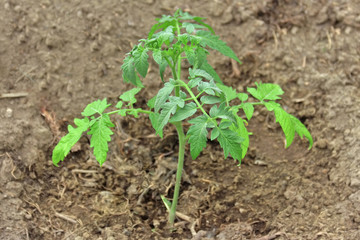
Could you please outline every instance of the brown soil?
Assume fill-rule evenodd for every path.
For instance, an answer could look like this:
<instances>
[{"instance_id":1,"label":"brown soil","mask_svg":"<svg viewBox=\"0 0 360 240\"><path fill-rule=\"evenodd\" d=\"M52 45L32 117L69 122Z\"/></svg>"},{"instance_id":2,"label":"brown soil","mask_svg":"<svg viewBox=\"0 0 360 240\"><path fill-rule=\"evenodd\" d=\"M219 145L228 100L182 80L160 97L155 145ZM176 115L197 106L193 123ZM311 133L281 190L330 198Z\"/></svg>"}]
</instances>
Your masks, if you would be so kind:
<instances>
[{"instance_id":1,"label":"brown soil","mask_svg":"<svg viewBox=\"0 0 360 240\"><path fill-rule=\"evenodd\" d=\"M290 0L266 1L188 1L158 1L154 0L132 1L36 1L4 0L0 3L0 200L0 239L18 239L285 239L360 239L360 91L360 4L356 1L294 1ZM283 135L271 116L261 109L257 110L249 128L253 133L250 151L239 168L232 159L224 159L218 143L211 143L195 162L187 156L180 200L179 211L191 218L190 223L178 218L176 232L170 233L166 229L166 210L160 198L161 194L171 198L175 175L177 144L174 128L167 128L165 139L156 138L147 119L118 118L107 161L101 169L90 152L86 136L59 168L52 165L51 152L58 139L66 132L66 128L90 101L106 97L113 103L124 90L132 87L122 83L120 67L123 57L139 39L145 37L156 16L172 13L178 6L194 15L206 17L218 35L232 47L244 63L237 67L227 58L215 53L210 60L224 81L241 91L258 81L279 83L286 93L282 102L288 111L302 120L309 128L315 138L315 147L307 152L307 142L299 139L288 149L284 150ZM150 90L143 91L139 105L154 95L161 86L154 63L145 82Z\"/></svg>"}]
</instances>

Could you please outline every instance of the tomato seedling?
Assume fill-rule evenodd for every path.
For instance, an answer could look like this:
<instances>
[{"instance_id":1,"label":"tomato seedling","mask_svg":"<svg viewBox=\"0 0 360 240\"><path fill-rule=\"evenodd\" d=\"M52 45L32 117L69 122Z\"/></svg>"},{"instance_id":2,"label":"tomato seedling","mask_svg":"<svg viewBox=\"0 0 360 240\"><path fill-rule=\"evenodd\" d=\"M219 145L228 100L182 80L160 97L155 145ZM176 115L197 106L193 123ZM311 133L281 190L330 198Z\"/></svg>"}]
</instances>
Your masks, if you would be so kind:
<instances>
[{"instance_id":1,"label":"tomato seedling","mask_svg":"<svg viewBox=\"0 0 360 240\"><path fill-rule=\"evenodd\" d=\"M137 87L122 94L119 101L116 105L116 110L108 112L104 111L110 106L105 99L95 101L87 105L81 114L85 118L73 120L77 128L68 125L68 134L61 139L53 151L52 159L55 166L67 156L72 147L81 137L84 131L91 135L90 144L97 161L102 165L106 161L109 142L113 133L111 129L114 125L109 116L116 113L122 116L132 115L136 118L141 114L147 114L156 133L162 138L164 126L169 123L174 125L177 131L179 144L178 163L174 193L172 201L167 200L162 196L163 201L169 211L169 224L173 225L179 196L186 144L190 144L190 154L193 160L197 158L207 144L209 130L211 142L216 139L220 144L223 150L225 159L230 156L239 162L245 157L249 144L249 133L246 128L248 121L252 118L255 105L263 105L269 111L273 112L285 135L286 148L292 143L296 133L300 136L309 139L309 150L313 144L312 136L304 125L295 117L287 113L277 101L284 92L279 85L268 83L256 83L256 88L246 88L254 101L248 101L249 95L245 93L239 93L232 88L224 85L212 66L207 62L208 49L216 50L240 63L238 58L231 48L216 35L212 27L203 22L204 18L193 16L178 9L173 16L162 16L151 29L147 38L142 40L127 54L122 66L123 78L126 83L131 83ZM135 96L144 88L140 78L145 78L148 72L149 64L149 53L152 53L152 57L159 66L159 75L164 84L155 97L148 101L148 109L133 108L137 100ZM190 66L188 70L188 79L181 78L182 61L187 61ZM164 73L167 67L171 68L172 78L164 79ZM185 134L183 127L185 121L189 122L190 126ZM247 118L240 117L239 113L244 112ZM233 104L235 98L241 104Z\"/></svg>"}]
</instances>

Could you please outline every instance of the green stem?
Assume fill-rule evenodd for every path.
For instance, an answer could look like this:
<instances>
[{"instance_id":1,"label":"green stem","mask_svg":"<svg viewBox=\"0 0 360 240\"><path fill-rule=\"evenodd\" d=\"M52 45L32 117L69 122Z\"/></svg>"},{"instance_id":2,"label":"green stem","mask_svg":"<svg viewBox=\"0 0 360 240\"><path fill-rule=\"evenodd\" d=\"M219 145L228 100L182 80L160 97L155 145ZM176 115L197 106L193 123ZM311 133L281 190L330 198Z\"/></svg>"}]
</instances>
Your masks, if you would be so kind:
<instances>
[{"instance_id":1,"label":"green stem","mask_svg":"<svg viewBox=\"0 0 360 240\"><path fill-rule=\"evenodd\" d=\"M136 110L132 108L133 109L122 109L113 111L106 113L109 115L113 114L118 113L122 110L131 111ZM153 112L151 111L139 109L136 109L138 112L139 113L151 114Z\"/></svg>"},{"instance_id":2,"label":"green stem","mask_svg":"<svg viewBox=\"0 0 360 240\"><path fill-rule=\"evenodd\" d=\"M174 122L173 124L176 128L178 136L179 146L178 159L178 163L176 175L176 179L174 192L173 199L170 210L169 215L169 221L170 227L173 227L176 215L176 211L179 195L181 182L184 159L186 139L185 136L181 122ZM174 63L177 62L177 70L176 72L176 68L172 68L173 77L174 77L176 81L181 79L181 54L180 54L176 56L176 59L174 59ZM179 97L180 95L180 86L175 86L175 96ZM177 28L177 34L179 35L181 34L179 24L177 20L176 24Z\"/></svg>"},{"instance_id":3,"label":"green stem","mask_svg":"<svg viewBox=\"0 0 360 240\"><path fill-rule=\"evenodd\" d=\"M211 118L208 114L203 108L199 101L197 100L197 96L195 96L191 89L190 89L186 83L181 80L178 80L178 83L186 89L190 96L199 108L203 113L206 116L211 119Z\"/></svg>"},{"instance_id":4,"label":"green stem","mask_svg":"<svg viewBox=\"0 0 360 240\"><path fill-rule=\"evenodd\" d=\"M176 208L177 206L180 189L184 160L185 148L186 141L185 136L181 122L174 122L173 124L175 125L178 135L179 144L178 163L176 175L176 179L174 193L170 211L169 216L169 222L171 227L173 226L176 214Z\"/></svg>"}]
</instances>

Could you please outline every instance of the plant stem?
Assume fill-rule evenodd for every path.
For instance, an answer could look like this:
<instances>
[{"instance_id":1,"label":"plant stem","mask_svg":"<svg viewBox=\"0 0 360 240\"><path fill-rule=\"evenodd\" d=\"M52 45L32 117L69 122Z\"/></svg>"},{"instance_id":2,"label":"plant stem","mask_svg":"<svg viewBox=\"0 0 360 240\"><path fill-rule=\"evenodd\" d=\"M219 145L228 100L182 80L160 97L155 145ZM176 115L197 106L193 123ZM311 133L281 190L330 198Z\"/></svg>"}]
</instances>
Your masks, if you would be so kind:
<instances>
[{"instance_id":1,"label":"plant stem","mask_svg":"<svg viewBox=\"0 0 360 240\"><path fill-rule=\"evenodd\" d=\"M178 163L176 175L176 179L174 193L170 211L169 216L169 222L171 227L173 226L176 214L176 208L177 206L180 189L184 159L185 147L186 141L185 136L181 122L174 122L173 124L175 125L178 135L179 146L178 159Z\"/></svg>"},{"instance_id":2,"label":"plant stem","mask_svg":"<svg viewBox=\"0 0 360 240\"><path fill-rule=\"evenodd\" d=\"M176 215L176 211L179 195L182 176L183 167L184 163L184 159L186 140L181 120L180 122L174 122L173 124L176 128L178 136L179 146L178 159L178 163L176 175L176 179L174 192L173 199L170 210L169 215L169 223L171 228L173 227ZM182 53L178 54L174 60L174 66L172 69L173 76L176 80L180 80L181 78L181 54ZM175 89L175 96L179 97L180 95L180 86L176 86ZM176 24L177 30L177 35L181 35L179 24L177 20ZM177 70L175 67L175 62L177 62Z\"/></svg>"}]
</instances>

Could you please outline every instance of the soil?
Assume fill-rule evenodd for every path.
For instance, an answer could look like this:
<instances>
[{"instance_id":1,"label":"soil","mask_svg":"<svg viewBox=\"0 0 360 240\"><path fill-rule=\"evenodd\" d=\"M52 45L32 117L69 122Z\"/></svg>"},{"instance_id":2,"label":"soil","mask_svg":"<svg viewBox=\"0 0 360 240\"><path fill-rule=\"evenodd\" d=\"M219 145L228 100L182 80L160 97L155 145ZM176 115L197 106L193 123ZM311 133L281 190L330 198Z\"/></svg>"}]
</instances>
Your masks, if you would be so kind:
<instances>
[{"instance_id":1,"label":"soil","mask_svg":"<svg viewBox=\"0 0 360 240\"><path fill-rule=\"evenodd\" d=\"M320 1L303 0L243 1L167 1L146 0L140 1L56 1L42 0L38 1L2 0L0 4L0 187L0 239L18 239L195 239L360 239L360 44L360 3L354 0ZM310 130L315 140L315 147L308 152L306 141L298 138L290 148L284 150L284 137L272 116L259 107L248 127L253 133L250 150L240 167L231 158L223 159L223 154L217 142L212 142L195 162L187 155L178 211L190 219L177 218L176 231L170 233L166 228L167 213L159 195L171 198L175 176L177 147L175 129L167 127L164 139L156 137L148 119L114 118L116 124L107 162L100 168L91 152L85 135L62 164L56 168L51 161L51 152L60 137L66 133L66 128L90 101L107 97L113 104L121 93L132 87L122 82L120 66L125 55L138 40L145 37L155 18L165 14L171 14L179 7L195 15L205 17L218 35L231 46L244 63L240 66L214 52L209 61L226 83L243 92L257 81L277 83L284 89L285 93L282 103L288 111L298 117ZM155 94L161 85L154 62L145 83L149 88L140 94L139 106Z\"/></svg>"}]
</instances>

